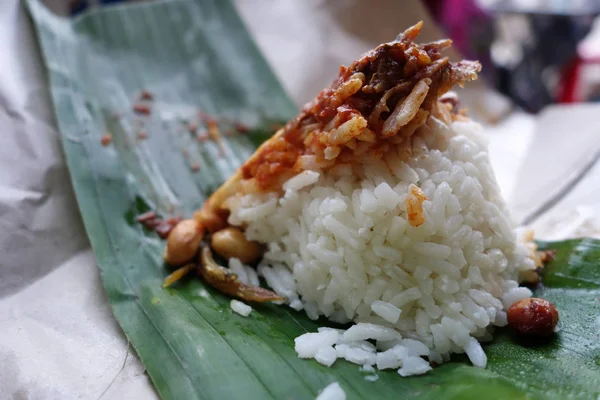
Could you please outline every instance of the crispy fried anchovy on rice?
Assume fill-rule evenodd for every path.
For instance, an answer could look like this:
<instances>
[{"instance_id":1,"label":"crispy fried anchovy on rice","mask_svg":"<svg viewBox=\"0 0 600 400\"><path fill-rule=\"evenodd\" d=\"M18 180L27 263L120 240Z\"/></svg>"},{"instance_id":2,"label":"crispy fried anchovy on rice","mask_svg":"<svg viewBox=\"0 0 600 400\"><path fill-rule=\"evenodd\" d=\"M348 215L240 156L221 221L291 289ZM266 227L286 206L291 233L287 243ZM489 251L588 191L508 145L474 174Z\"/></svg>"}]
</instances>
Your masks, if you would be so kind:
<instances>
[{"instance_id":1,"label":"crispy fried anchovy on rice","mask_svg":"<svg viewBox=\"0 0 600 400\"><path fill-rule=\"evenodd\" d=\"M391 145L406 144L406 151L410 152L410 139L419 127L424 125L429 115L434 115L448 123L452 121L452 107L447 103L438 103L438 98L453 87L475 79L482 66L476 61L451 62L440 53L452 43L447 39L421 45L413 42L423 26L421 22L402 33L395 41L381 45L367 53L347 67L341 67L338 77L311 102L307 104L297 116L258 149L255 153L211 198L208 203L211 209L220 209L229 195L238 191L258 191L279 190L283 182L303 170L332 167L337 162L350 162L367 154L381 158Z\"/></svg>"}]
</instances>

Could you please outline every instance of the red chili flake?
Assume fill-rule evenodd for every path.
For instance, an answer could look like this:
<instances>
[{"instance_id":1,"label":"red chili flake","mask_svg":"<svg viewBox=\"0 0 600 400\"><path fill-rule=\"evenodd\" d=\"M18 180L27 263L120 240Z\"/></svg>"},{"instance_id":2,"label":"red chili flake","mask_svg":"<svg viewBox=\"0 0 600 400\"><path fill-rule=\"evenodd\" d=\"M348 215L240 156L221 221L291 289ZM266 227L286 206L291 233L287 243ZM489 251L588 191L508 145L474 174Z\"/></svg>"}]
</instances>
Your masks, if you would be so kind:
<instances>
[{"instance_id":1,"label":"red chili flake","mask_svg":"<svg viewBox=\"0 0 600 400\"><path fill-rule=\"evenodd\" d=\"M113 135L109 133L107 133L103 135L100 140L101 144L106 147L107 146L111 144Z\"/></svg>"},{"instance_id":2,"label":"red chili flake","mask_svg":"<svg viewBox=\"0 0 600 400\"><path fill-rule=\"evenodd\" d=\"M136 136L138 140L143 140L147 139L148 136L146 132L144 131L139 131Z\"/></svg>"},{"instance_id":3,"label":"red chili flake","mask_svg":"<svg viewBox=\"0 0 600 400\"><path fill-rule=\"evenodd\" d=\"M190 167L193 172L195 173L199 171L200 169L200 165L197 163L192 163Z\"/></svg>"},{"instance_id":4,"label":"red chili flake","mask_svg":"<svg viewBox=\"0 0 600 400\"><path fill-rule=\"evenodd\" d=\"M203 134L198 134L196 137L196 138L199 142L204 143L208 138L208 134L205 132L201 133Z\"/></svg>"},{"instance_id":5,"label":"red chili flake","mask_svg":"<svg viewBox=\"0 0 600 400\"><path fill-rule=\"evenodd\" d=\"M236 122L234 125L235 129L240 133L245 133L249 131L250 129L248 126L240 122Z\"/></svg>"},{"instance_id":6,"label":"red chili flake","mask_svg":"<svg viewBox=\"0 0 600 400\"><path fill-rule=\"evenodd\" d=\"M182 152L184 157L188 157L189 155L189 153L187 149L183 149Z\"/></svg>"},{"instance_id":7,"label":"red chili flake","mask_svg":"<svg viewBox=\"0 0 600 400\"><path fill-rule=\"evenodd\" d=\"M139 96L140 100L146 100L151 101L154 99L154 95L150 92L147 90L142 90Z\"/></svg>"},{"instance_id":8,"label":"red chili flake","mask_svg":"<svg viewBox=\"0 0 600 400\"><path fill-rule=\"evenodd\" d=\"M151 113L150 107L144 104L135 104L133 107L133 111L139 114L148 115L152 114Z\"/></svg>"}]
</instances>

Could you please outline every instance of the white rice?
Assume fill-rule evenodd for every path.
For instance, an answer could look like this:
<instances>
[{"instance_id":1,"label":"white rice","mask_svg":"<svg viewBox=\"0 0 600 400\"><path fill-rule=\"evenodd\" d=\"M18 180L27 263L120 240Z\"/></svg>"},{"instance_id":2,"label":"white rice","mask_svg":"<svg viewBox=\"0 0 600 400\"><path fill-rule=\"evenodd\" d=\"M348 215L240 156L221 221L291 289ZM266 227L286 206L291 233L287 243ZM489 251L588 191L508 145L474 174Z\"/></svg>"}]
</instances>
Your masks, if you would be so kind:
<instances>
[{"instance_id":1,"label":"white rice","mask_svg":"<svg viewBox=\"0 0 600 400\"><path fill-rule=\"evenodd\" d=\"M332 346L320 347L314 356L314 359L321 364L329 367L334 364L337 359L337 354L336 349Z\"/></svg>"},{"instance_id":2,"label":"white rice","mask_svg":"<svg viewBox=\"0 0 600 400\"><path fill-rule=\"evenodd\" d=\"M409 355L408 349L401 345L397 345L385 351L377 353L376 358L376 365L379 370L390 369L396 369L402 366L403 362Z\"/></svg>"},{"instance_id":3,"label":"white rice","mask_svg":"<svg viewBox=\"0 0 600 400\"><path fill-rule=\"evenodd\" d=\"M228 266L231 271L237 275L239 281L246 284L256 286L260 286L258 275L255 269L245 265L241 263L240 259L234 258L230 258L228 264Z\"/></svg>"},{"instance_id":4,"label":"white rice","mask_svg":"<svg viewBox=\"0 0 600 400\"><path fill-rule=\"evenodd\" d=\"M398 369L398 374L404 377L412 375L417 375L425 373L433 368L428 364L430 363L420 357L410 356L403 359L403 363L402 368Z\"/></svg>"},{"instance_id":5,"label":"white rice","mask_svg":"<svg viewBox=\"0 0 600 400\"><path fill-rule=\"evenodd\" d=\"M333 382L323 389L316 398L316 400L346 400L346 395L344 391L340 386L338 382Z\"/></svg>"},{"instance_id":6,"label":"white rice","mask_svg":"<svg viewBox=\"0 0 600 400\"><path fill-rule=\"evenodd\" d=\"M361 342L358 346L353 343L340 343L335 346L336 351L336 355L338 358L342 358L350 362L361 365L372 365L376 363L376 355L375 348L366 348ZM371 343L365 342L363 342L369 344Z\"/></svg>"},{"instance_id":7,"label":"white rice","mask_svg":"<svg viewBox=\"0 0 600 400\"><path fill-rule=\"evenodd\" d=\"M505 308L507 309L515 303L521 300L526 298L530 298L532 294L531 290L525 287L516 287L518 288L511 289L503 295L502 300Z\"/></svg>"},{"instance_id":8,"label":"white rice","mask_svg":"<svg viewBox=\"0 0 600 400\"><path fill-rule=\"evenodd\" d=\"M235 312L245 317L247 317L252 311L253 310L251 306L249 306L244 303L237 300L231 300L230 305L231 309Z\"/></svg>"},{"instance_id":9,"label":"white rice","mask_svg":"<svg viewBox=\"0 0 600 400\"><path fill-rule=\"evenodd\" d=\"M343 333L342 337L346 342L361 341L359 340L371 339L383 341L387 341L401 338L400 334L397 330L374 324L360 322L351 327Z\"/></svg>"},{"instance_id":10,"label":"white rice","mask_svg":"<svg viewBox=\"0 0 600 400\"><path fill-rule=\"evenodd\" d=\"M334 330L327 330L317 333L308 333L300 336L295 339L295 350L300 358L314 358L318 351L331 346L338 342L339 333Z\"/></svg>"},{"instance_id":11,"label":"white rice","mask_svg":"<svg viewBox=\"0 0 600 400\"><path fill-rule=\"evenodd\" d=\"M359 368L359 371L364 372L369 372L374 373L375 371L375 369L370 365L364 365Z\"/></svg>"},{"instance_id":12,"label":"white rice","mask_svg":"<svg viewBox=\"0 0 600 400\"><path fill-rule=\"evenodd\" d=\"M372 311L379 316L391 324L395 324L398 320L401 314L401 310L390 303L384 302L379 300L375 300L370 306Z\"/></svg>"},{"instance_id":13,"label":"white rice","mask_svg":"<svg viewBox=\"0 0 600 400\"><path fill-rule=\"evenodd\" d=\"M337 357L362 365L375 365L380 369L395 368L401 376L424 373L431 369L429 362L442 363L454 353L466 353L474 366L485 367L486 358L479 341L489 339L492 327L506 325L506 311L515 301L532 296L530 290L518 286L519 273L536 267L526 246L518 241L490 165L480 125L470 122L455 122L449 127L435 120L438 131L425 127L427 132L414 137L412 158L405 160L392 149L382 159L366 156L361 163L339 166L329 171L305 171L285 182L282 193L239 195L228 200L231 225L245 225L247 238L266 244L268 249L258 269L271 288L287 299L290 306L298 310L303 309L312 320L322 316L339 323L355 323L347 331L327 330L306 334L296 339L296 350L301 358L316 358L321 364L331 366ZM410 225L405 204L411 185L415 185L428 198L422 203L425 222L416 227ZM232 261L233 270L253 281L243 267Z\"/></svg>"}]
</instances>

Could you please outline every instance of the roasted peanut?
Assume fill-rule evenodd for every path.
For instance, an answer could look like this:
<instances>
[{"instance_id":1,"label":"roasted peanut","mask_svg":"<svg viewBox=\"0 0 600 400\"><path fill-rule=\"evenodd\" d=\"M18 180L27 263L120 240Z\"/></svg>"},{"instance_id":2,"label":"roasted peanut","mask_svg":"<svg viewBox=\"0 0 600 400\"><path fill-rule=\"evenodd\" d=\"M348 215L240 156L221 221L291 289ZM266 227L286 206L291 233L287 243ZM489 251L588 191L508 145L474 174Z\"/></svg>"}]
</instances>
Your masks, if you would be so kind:
<instances>
[{"instance_id":1,"label":"roasted peanut","mask_svg":"<svg viewBox=\"0 0 600 400\"><path fill-rule=\"evenodd\" d=\"M542 337L552 335L559 320L558 312L553 304L546 300L538 298L526 298L515 303L507 310L507 316L508 324L520 334L530 336L538 336Z\"/></svg>"},{"instance_id":2,"label":"roasted peanut","mask_svg":"<svg viewBox=\"0 0 600 400\"><path fill-rule=\"evenodd\" d=\"M228 227L212 234L211 247L221 256L227 259L232 258L237 258L243 263L247 264L257 261L262 255L262 247L256 242L247 240L242 231L237 228L232 227Z\"/></svg>"},{"instance_id":3,"label":"roasted peanut","mask_svg":"<svg viewBox=\"0 0 600 400\"><path fill-rule=\"evenodd\" d=\"M181 265L193 259L200 247L204 234L204 226L194 219L187 219L180 222L175 226L169 234L165 251L163 258L169 264L175 266Z\"/></svg>"},{"instance_id":4,"label":"roasted peanut","mask_svg":"<svg viewBox=\"0 0 600 400\"><path fill-rule=\"evenodd\" d=\"M227 225L227 216L225 211L221 212L218 212L212 209L211 208L208 203L200 209L194 213L194 218L202 224L209 232L213 233L225 228Z\"/></svg>"}]
</instances>

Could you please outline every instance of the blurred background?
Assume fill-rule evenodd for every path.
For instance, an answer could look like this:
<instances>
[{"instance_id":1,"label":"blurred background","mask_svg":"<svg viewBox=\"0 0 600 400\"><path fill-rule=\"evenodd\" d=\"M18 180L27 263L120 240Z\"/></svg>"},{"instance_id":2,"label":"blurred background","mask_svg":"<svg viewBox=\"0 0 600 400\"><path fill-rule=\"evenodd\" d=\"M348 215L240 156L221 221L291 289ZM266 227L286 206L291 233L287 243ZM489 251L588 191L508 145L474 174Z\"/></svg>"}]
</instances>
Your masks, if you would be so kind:
<instances>
[{"instance_id":1,"label":"blurred background","mask_svg":"<svg viewBox=\"0 0 600 400\"><path fill-rule=\"evenodd\" d=\"M293 29L294 25L289 23L290 10L301 11L295 14L303 26L300 35L311 36L305 24L311 24L311 30L320 30L323 15L336 19L335 23L365 45L356 47L365 50L371 46L391 39L402 29L420 18L437 22L437 27L428 27L430 32L439 29L454 40L456 50L467 58L480 60L484 67L482 75L486 85L510 100L509 104L531 113L536 113L549 104L560 103L597 102L600 98L600 0L416 0L402 1L380 0L365 2L347 0L294 2L267 2L255 0L237 0L236 4L252 28L253 22L272 21L272 15L284 18L283 30ZM56 9L64 13L77 14L102 4L123 2L128 0L46 0ZM302 54L299 43L286 43L286 55L278 49L279 57L297 62ZM505 114L506 108L494 102L494 112L482 116L490 122ZM308 101L315 92L309 96L301 97L298 102ZM329 82L325 80L315 85L315 90ZM260 37L266 29L254 29ZM349 53L348 62L357 55ZM424 36L436 37L437 32L429 35L425 32ZM269 49L263 49L269 59ZM274 32L277 24L268 31Z\"/></svg>"}]
</instances>

